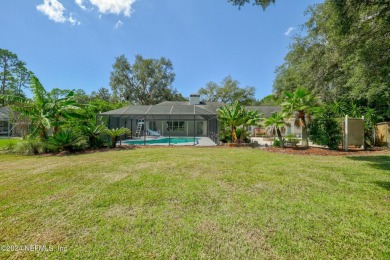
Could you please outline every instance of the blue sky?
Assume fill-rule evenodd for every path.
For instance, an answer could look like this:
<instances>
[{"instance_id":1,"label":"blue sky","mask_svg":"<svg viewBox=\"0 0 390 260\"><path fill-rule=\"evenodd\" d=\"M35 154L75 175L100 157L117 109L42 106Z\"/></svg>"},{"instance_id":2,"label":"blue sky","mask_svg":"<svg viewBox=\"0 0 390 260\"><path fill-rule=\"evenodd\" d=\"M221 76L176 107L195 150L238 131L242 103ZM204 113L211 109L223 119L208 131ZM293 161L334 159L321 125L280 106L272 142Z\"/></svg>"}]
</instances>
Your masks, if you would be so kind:
<instances>
[{"instance_id":1,"label":"blue sky","mask_svg":"<svg viewBox=\"0 0 390 260\"><path fill-rule=\"evenodd\" d=\"M324 1L316 0L279 0L264 12L261 8L248 5L240 10L225 0L27 0L0 0L0 22L2 29L0 36L0 48L7 49L17 54L19 58L27 63L27 67L34 72L46 88L84 89L88 93L101 87L109 87L109 78L115 58L123 53L132 64L135 54L140 54L145 58L159 58L163 56L170 59L173 63L176 79L173 86L186 97L205 85L209 81L220 82L225 76L230 75L244 86L255 86L258 99L272 93L275 67L282 63L293 34L299 32L299 26L309 18L304 16L307 6Z\"/></svg>"}]
</instances>

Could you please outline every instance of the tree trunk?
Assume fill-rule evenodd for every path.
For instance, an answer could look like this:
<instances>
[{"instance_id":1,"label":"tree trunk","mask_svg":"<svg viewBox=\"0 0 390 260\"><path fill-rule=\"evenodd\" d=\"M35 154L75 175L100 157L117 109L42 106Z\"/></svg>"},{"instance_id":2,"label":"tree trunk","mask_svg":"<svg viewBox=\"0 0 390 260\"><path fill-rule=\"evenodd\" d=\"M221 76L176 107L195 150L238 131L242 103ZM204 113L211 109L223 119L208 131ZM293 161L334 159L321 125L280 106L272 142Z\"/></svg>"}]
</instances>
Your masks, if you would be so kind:
<instances>
[{"instance_id":1,"label":"tree trunk","mask_svg":"<svg viewBox=\"0 0 390 260\"><path fill-rule=\"evenodd\" d=\"M234 143L237 139L236 128L235 126L231 126L232 128L232 140Z\"/></svg>"},{"instance_id":2,"label":"tree trunk","mask_svg":"<svg viewBox=\"0 0 390 260\"><path fill-rule=\"evenodd\" d=\"M300 111L299 114L300 118L301 116L302 126L302 147L307 148L309 146L308 143L308 135L307 130L306 117L306 113L304 111Z\"/></svg>"},{"instance_id":3,"label":"tree trunk","mask_svg":"<svg viewBox=\"0 0 390 260\"><path fill-rule=\"evenodd\" d=\"M112 136L111 140L112 138L112 148L116 148L117 138L116 136Z\"/></svg>"},{"instance_id":4,"label":"tree trunk","mask_svg":"<svg viewBox=\"0 0 390 260\"><path fill-rule=\"evenodd\" d=\"M307 148L308 146L308 138L307 127L305 123L303 126L302 124L302 147L303 147Z\"/></svg>"},{"instance_id":5,"label":"tree trunk","mask_svg":"<svg viewBox=\"0 0 390 260\"><path fill-rule=\"evenodd\" d=\"M3 75L1 89L1 94L4 95L5 93L6 81L7 67L8 63L7 65L7 60L4 56L3 63L4 61ZM5 100L3 97L2 102L2 107L5 107Z\"/></svg>"},{"instance_id":6,"label":"tree trunk","mask_svg":"<svg viewBox=\"0 0 390 260\"><path fill-rule=\"evenodd\" d=\"M281 132L279 128L275 129L277 130L278 139L279 139L281 149L282 148L284 148L284 143L283 138Z\"/></svg>"}]
</instances>

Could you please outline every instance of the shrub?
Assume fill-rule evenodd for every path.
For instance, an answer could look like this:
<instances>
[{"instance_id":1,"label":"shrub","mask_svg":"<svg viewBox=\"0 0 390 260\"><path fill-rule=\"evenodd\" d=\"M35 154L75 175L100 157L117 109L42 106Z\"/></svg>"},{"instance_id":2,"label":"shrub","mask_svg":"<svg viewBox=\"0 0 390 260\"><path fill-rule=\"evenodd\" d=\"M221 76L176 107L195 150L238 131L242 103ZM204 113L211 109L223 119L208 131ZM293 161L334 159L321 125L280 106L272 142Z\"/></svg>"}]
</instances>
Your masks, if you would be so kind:
<instances>
[{"instance_id":1,"label":"shrub","mask_svg":"<svg viewBox=\"0 0 390 260\"><path fill-rule=\"evenodd\" d=\"M276 147L280 147L280 140L279 139L275 139L273 142L273 145L272 146Z\"/></svg>"},{"instance_id":2,"label":"shrub","mask_svg":"<svg viewBox=\"0 0 390 260\"><path fill-rule=\"evenodd\" d=\"M336 116L332 110L327 108L328 107L324 107L317 110L315 114L315 118L309 126L309 130L308 132L310 140L314 143L320 145L325 145L329 147L329 149L333 150L337 149L342 140L342 129L340 124L335 118Z\"/></svg>"},{"instance_id":3,"label":"shrub","mask_svg":"<svg viewBox=\"0 0 390 260\"><path fill-rule=\"evenodd\" d=\"M58 151L70 151L80 149L82 145L82 136L78 133L75 132L70 129L66 129L54 134L53 136L49 137L47 142L49 150Z\"/></svg>"},{"instance_id":4,"label":"shrub","mask_svg":"<svg viewBox=\"0 0 390 260\"><path fill-rule=\"evenodd\" d=\"M240 127L236 129L236 131L237 137L240 142L249 143L250 141L249 137L248 139L249 134L248 133L243 127Z\"/></svg>"},{"instance_id":5,"label":"shrub","mask_svg":"<svg viewBox=\"0 0 390 260\"><path fill-rule=\"evenodd\" d=\"M111 147L114 148L116 147L116 144L119 136L123 135L127 133L129 134L131 133L130 129L122 127L121 128L111 129L106 128L103 132L111 137Z\"/></svg>"},{"instance_id":6,"label":"shrub","mask_svg":"<svg viewBox=\"0 0 390 260\"><path fill-rule=\"evenodd\" d=\"M35 155L43 153L47 151L47 145L43 142L37 139L29 139L18 142L12 149L9 150L10 153L15 153L25 155Z\"/></svg>"},{"instance_id":7,"label":"shrub","mask_svg":"<svg viewBox=\"0 0 390 260\"><path fill-rule=\"evenodd\" d=\"M107 142L107 138L103 138L105 137L101 134L105 132L105 126L102 124L98 123L97 124L95 120L91 120L87 122L86 123L86 124L79 128L81 129L82 134L86 137L88 146L91 148L100 148L106 146ZM108 142L109 144L109 139Z\"/></svg>"}]
</instances>

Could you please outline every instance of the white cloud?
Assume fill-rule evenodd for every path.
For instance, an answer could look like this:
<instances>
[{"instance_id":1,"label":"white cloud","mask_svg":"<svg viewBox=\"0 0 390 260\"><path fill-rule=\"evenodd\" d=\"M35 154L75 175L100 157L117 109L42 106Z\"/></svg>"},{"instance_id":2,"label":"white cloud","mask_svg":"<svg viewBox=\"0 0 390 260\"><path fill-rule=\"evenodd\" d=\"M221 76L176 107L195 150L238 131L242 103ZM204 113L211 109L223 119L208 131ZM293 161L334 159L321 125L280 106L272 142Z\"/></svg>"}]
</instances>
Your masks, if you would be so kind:
<instances>
[{"instance_id":1,"label":"white cloud","mask_svg":"<svg viewBox=\"0 0 390 260\"><path fill-rule=\"evenodd\" d=\"M115 25L115 29L117 29L123 25L124 23L120 20L119 19Z\"/></svg>"},{"instance_id":2,"label":"white cloud","mask_svg":"<svg viewBox=\"0 0 390 260\"><path fill-rule=\"evenodd\" d=\"M284 33L286 37L287 36L291 34L290 33L294 30L296 29L293 27L289 27L287 31Z\"/></svg>"},{"instance_id":3,"label":"white cloud","mask_svg":"<svg viewBox=\"0 0 390 260\"><path fill-rule=\"evenodd\" d=\"M84 4L84 0L75 0L76 3L81 9L86 10L87 10L86 6Z\"/></svg>"},{"instance_id":4,"label":"white cloud","mask_svg":"<svg viewBox=\"0 0 390 260\"><path fill-rule=\"evenodd\" d=\"M69 22L73 25L79 25L82 23L80 22L71 15L70 16L68 19Z\"/></svg>"},{"instance_id":5,"label":"white cloud","mask_svg":"<svg viewBox=\"0 0 390 260\"><path fill-rule=\"evenodd\" d=\"M37 10L48 16L49 18L50 19L56 22L62 23L66 22L67 19L64 15L64 11L66 10L62 4L56 0L44 0L44 3L40 5L36 6Z\"/></svg>"},{"instance_id":6,"label":"white cloud","mask_svg":"<svg viewBox=\"0 0 390 260\"><path fill-rule=\"evenodd\" d=\"M130 16L132 12L132 6L135 2L137 0L89 0L91 4L97 7L100 13L107 13L118 14L118 15L122 13L126 16Z\"/></svg>"},{"instance_id":7,"label":"white cloud","mask_svg":"<svg viewBox=\"0 0 390 260\"><path fill-rule=\"evenodd\" d=\"M54 22L61 23L69 22L73 25L80 25L80 22L74 18L73 18L71 14L68 19L64 14L66 10L62 4L59 1L55 0L44 0L44 3L36 6L37 10L48 16L50 20L53 20Z\"/></svg>"}]
</instances>

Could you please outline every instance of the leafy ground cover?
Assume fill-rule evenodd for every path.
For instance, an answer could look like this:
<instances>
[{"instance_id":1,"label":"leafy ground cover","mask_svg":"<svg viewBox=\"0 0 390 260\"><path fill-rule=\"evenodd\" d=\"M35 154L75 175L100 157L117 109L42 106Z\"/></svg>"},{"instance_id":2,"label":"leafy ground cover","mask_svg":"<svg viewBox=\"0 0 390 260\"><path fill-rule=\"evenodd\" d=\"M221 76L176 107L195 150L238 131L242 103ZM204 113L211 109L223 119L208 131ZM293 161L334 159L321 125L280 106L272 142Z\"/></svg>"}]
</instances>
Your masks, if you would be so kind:
<instances>
[{"instance_id":1,"label":"leafy ground cover","mask_svg":"<svg viewBox=\"0 0 390 260\"><path fill-rule=\"evenodd\" d=\"M195 258L227 259L236 258L314 258L390 258L390 154L385 154L370 156L306 156L272 153L250 148L226 148L158 147L65 156L31 156L0 155L0 258L76 258L103 259L156 258L160 259ZM22 246L26 245L43 245L52 250L10 251L12 246Z\"/></svg>"}]
</instances>

